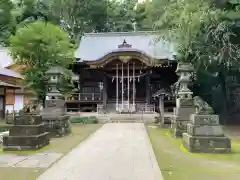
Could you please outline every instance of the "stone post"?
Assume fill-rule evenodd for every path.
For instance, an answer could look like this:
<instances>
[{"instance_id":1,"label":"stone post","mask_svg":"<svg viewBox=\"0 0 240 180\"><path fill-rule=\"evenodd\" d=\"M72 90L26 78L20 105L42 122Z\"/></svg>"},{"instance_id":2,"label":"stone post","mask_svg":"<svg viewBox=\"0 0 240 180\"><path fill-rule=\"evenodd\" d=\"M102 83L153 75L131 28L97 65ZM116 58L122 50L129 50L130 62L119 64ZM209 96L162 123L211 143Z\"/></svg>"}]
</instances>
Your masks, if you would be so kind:
<instances>
[{"instance_id":1,"label":"stone post","mask_svg":"<svg viewBox=\"0 0 240 180\"><path fill-rule=\"evenodd\" d=\"M164 95L160 95L159 98L159 106L160 116L160 120L163 126L164 122L164 100L163 102Z\"/></svg>"},{"instance_id":2,"label":"stone post","mask_svg":"<svg viewBox=\"0 0 240 180\"><path fill-rule=\"evenodd\" d=\"M174 117L172 123L173 133L174 137L182 137L182 133L186 132L187 130L187 125L189 122L189 118L191 114L195 112L195 109L192 96L193 93L189 90L188 86L191 81L191 75L194 70L193 66L189 63L179 63L177 67L177 68L176 72L179 77L179 79L177 83L179 85L179 89L177 93L178 97L176 100L176 107L174 110Z\"/></svg>"}]
</instances>

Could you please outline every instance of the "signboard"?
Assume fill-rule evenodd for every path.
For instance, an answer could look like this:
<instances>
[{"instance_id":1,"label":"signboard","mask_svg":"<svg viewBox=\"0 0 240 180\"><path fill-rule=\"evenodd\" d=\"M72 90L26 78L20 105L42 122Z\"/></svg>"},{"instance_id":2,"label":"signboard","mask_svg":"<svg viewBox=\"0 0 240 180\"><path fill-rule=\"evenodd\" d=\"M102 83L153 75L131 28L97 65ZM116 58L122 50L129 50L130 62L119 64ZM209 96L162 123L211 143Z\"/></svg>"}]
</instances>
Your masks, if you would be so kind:
<instances>
[{"instance_id":1,"label":"signboard","mask_svg":"<svg viewBox=\"0 0 240 180\"><path fill-rule=\"evenodd\" d=\"M119 56L119 58L123 63L127 63L131 58L130 56Z\"/></svg>"}]
</instances>

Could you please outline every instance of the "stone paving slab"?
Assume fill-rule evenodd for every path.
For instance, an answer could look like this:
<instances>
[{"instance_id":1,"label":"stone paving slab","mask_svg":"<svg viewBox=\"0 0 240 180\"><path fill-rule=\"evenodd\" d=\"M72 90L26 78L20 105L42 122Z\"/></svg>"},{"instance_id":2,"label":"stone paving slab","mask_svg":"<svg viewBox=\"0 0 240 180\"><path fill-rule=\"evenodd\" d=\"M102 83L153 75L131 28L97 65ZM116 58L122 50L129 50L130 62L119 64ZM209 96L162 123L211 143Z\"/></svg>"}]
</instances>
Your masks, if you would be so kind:
<instances>
[{"instance_id":1,"label":"stone paving slab","mask_svg":"<svg viewBox=\"0 0 240 180\"><path fill-rule=\"evenodd\" d=\"M39 153L41 154L29 155L25 156L8 154L7 156L6 154L0 155L0 167L16 167L35 168L46 168L48 167L63 155L64 154L58 153Z\"/></svg>"},{"instance_id":2,"label":"stone paving slab","mask_svg":"<svg viewBox=\"0 0 240 180\"><path fill-rule=\"evenodd\" d=\"M11 167L18 163L19 162L23 161L23 160L27 159L27 156L10 155L7 155L3 154L5 155L0 155L0 167Z\"/></svg>"},{"instance_id":3,"label":"stone paving slab","mask_svg":"<svg viewBox=\"0 0 240 180\"><path fill-rule=\"evenodd\" d=\"M110 180L163 180L160 170L157 163L156 158L153 152L152 147L143 123L111 123L103 126L89 138L78 146L56 163L38 178L37 180Z\"/></svg>"},{"instance_id":4,"label":"stone paving slab","mask_svg":"<svg viewBox=\"0 0 240 180\"><path fill-rule=\"evenodd\" d=\"M14 167L27 167L36 168L34 167L42 168L46 168L48 167L63 155L64 154L58 153L45 153L43 154L39 154L28 156L27 159L23 160L16 164L15 165Z\"/></svg>"}]
</instances>

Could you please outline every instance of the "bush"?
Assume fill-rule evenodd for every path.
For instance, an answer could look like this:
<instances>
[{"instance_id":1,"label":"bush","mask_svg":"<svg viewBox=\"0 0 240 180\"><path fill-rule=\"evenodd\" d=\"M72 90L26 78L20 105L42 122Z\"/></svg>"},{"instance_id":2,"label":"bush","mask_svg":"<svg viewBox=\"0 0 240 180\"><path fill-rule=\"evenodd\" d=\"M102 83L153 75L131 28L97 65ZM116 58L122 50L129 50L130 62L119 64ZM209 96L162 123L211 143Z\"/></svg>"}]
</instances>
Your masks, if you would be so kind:
<instances>
[{"instance_id":1,"label":"bush","mask_svg":"<svg viewBox=\"0 0 240 180\"><path fill-rule=\"evenodd\" d=\"M159 117L154 117L154 123L157 124L161 122L161 118Z\"/></svg>"},{"instance_id":2,"label":"bush","mask_svg":"<svg viewBox=\"0 0 240 180\"><path fill-rule=\"evenodd\" d=\"M71 123L75 123L88 124L95 124L99 123L98 119L96 118L98 117L92 116L88 117L71 117L70 120Z\"/></svg>"}]
</instances>

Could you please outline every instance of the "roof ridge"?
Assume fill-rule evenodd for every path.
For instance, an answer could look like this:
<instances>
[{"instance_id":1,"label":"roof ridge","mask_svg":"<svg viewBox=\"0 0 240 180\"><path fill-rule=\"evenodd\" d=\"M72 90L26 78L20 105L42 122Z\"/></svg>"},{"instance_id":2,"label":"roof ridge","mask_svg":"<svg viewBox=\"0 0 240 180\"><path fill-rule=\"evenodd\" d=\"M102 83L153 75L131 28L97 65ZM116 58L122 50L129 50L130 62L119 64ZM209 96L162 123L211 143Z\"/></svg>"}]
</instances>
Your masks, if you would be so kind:
<instances>
[{"instance_id":1,"label":"roof ridge","mask_svg":"<svg viewBox=\"0 0 240 180\"><path fill-rule=\"evenodd\" d=\"M127 36L125 35L130 36L145 35L151 35L159 33L156 31L135 31L133 32L108 32L92 33L84 33L85 38L87 36L117 36L115 35L120 36L122 35Z\"/></svg>"}]
</instances>

